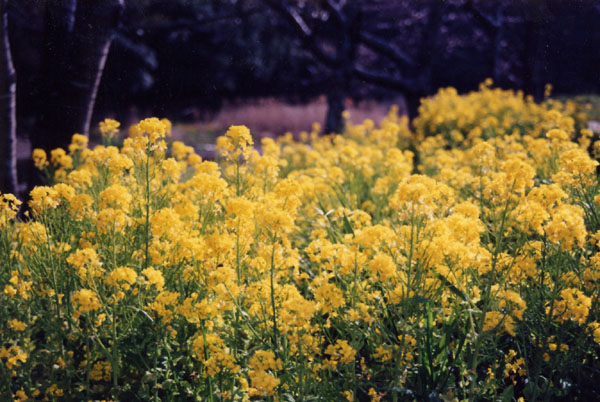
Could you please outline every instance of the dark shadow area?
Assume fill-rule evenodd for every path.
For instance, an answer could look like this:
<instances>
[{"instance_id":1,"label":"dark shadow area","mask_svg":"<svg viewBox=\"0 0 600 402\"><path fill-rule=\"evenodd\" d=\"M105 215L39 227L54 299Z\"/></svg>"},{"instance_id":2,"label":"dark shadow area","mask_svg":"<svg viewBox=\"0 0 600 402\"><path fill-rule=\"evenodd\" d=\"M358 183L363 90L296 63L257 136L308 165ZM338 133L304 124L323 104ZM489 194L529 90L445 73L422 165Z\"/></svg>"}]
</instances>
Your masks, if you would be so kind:
<instances>
[{"instance_id":1,"label":"dark shadow area","mask_svg":"<svg viewBox=\"0 0 600 402\"><path fill-rule=\"evenodd\" d=\"M516 2L469 0L384 1L332 0L306 1L246 0L210 1L154 0L88 2L75 0L2 0L2 39L0 81L3 101L0 131L1 159L7 162L3 168L2 190L14 192L17 188L14 165L16 137L26 138L33 148L49 149L66 145L75 131L87 135L96 123L109 115L125 123L142 116L157 115L182 123L214 118L224 105L273 98L286 103L303 105L320 97L328 104L322 123L327 133L340 130L341 114L350 100L384 102L402 99L407 114L415 117L420 98L433 94L439 87L454 86L461 92L471 90L489 76L498 87L520 89L540 100L546 84L552 84L555 93L565 95L600 92L600 28L600 6L595 1L528 1ZM38 181L30 168L20 169L20 181L30 187Z\"/></svg>"}]
</instances>

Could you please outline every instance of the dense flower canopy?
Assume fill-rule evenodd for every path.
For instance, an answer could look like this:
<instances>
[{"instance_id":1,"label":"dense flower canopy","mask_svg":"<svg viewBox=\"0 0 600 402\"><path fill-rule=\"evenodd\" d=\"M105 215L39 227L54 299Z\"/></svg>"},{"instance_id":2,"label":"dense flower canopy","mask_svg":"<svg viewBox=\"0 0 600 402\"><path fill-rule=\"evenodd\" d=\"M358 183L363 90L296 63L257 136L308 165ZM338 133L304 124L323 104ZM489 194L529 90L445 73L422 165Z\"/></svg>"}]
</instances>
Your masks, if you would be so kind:
<instances>
[{"instance_id":1,"label":"dense flower canopy","mask_svg":"<svg viewBox=\"0 0 600 402\"><path fill-rule=\"evenodd\" d=\"M33 151L34 163L48 175L49 184L33 189L27 218L16 219L20 202L10 194L0 195L0 318L1 396L18 400L170 399L249 400L361 400L445 398L499 399L501 395L530 398L582 394L585 383L599 367L600 195L591 132L584 128L585 120L568 102L549 101L539 105L519 93L491 88L488 82L477 91L463 96L448 88L423 102L413 130L394 108L381 123L349 124L342 135L322 136L317 131L262 141L256 149L248 128L234 125L217 142L219 161L204 161L190 146L169 140L171 123L157 118L146 119L131 128L121 146L112 145L119 136L119 123L108 119L99 126L106 142L90 150L86 138L76 134L68 150Z\"/></svg>"}]
</instances>

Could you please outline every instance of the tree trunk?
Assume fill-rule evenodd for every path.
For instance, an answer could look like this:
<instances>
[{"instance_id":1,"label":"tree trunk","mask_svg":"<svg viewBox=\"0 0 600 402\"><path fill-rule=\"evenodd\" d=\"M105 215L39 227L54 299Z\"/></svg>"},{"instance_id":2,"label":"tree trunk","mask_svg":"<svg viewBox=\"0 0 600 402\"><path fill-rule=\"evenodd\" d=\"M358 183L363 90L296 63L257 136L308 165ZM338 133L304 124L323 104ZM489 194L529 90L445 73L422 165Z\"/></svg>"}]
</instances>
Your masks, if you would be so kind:
<instances>
[{"instance_id":1,"label":"tree trunk","mask_svg":"<svg viewBox=\"0 0 600 402\"><path fill-rule=\"evenodd\" d=\"M547 37L547 28L552 17L552 15L545 0L538 2L533 2L524 9L525 14L524 18L526 34L524 50L525 50L524 75L524 89L527 94L533 95L536 101L541 101L543 98L546 75L545 77L548 44Z\"/></svg>"},{"instance_id":2,"label":"tree trunk","mask_svg":"<svg viewBox=\"0 0 600 402\"><path fill-rule=\"evenodd\" d=\"M7 0L0 0L0 192L17 194L17 178L16 131L16 75L12 60L8 31L8 23Z\"/></svg>"},{"instance_id":3,"label":"tree trunk","mask_svg":"<svg viewBox=\"0 0 600 402\"><path fill-rule=\"evenodd\" d=\"M68 0L47 0L45 12L45 47L42 59L42 79L39 96L40 103L32 139L32 147L47 149L66 146L75 132L88 135L97 92L112 39L123 5L123 0L84 1Z\"/></svg>"},{"instance_id":4,"label":"tree trunk","mask_svg":"<svg viewBox=\"0 0 600 402\"><path fill-rule=\"evenodd\" d=\"M524 87L526 94L532 95L536 101L541 101L543 94L543 58L544 52L542 35L539 24L529 23L526 29L527 33L526 36L525 53L526 51L525 62Z\"/></svg>"},{"instance_id":5,"label":"tree trunk","mask_svg":"<svg viewBox=\"0 0 600 402\"><path fill-rule=\"evenodd\" d=\"M327 96L328 105L325 128L324 134L337 133L341 133L342 128L342 113L344 110L344 92L342 88L335 88L330 90Z\"/></svg>"},{"instance_id":6,"label":"tree trunk","mask_svg":"<svg viewBox=\"0 0 600 402\"><path fill-rule=\"evenodd\" d=\"M47 150L60 146L64 146L66 142L64 138L71 134L64 134L63 131L70 131L73 118L62 111L66 102L65 93L71 73L69 50L72 46L77 4L77 0L46 0L44 12L44 31L43 48L41 54L41 71L39 80L36 107L36 120L31 135L32 149L41 148Z\"/></svg>"},{"instance_id":7,"label":"tree trunk","mask_svg":"<svg viewBox=\"0 0 600 402\"><path fill-rule=\"evenodd\" d=\"M112 39L124 5L124 0L104 0L100 1L82 0L46 0L45 9L44 47L42 57L41 77L40 77L36 120L30 137L32 149L40 148L48 151L58 147L66 147L74 133L88 135L97 92ZM29 189L42 183L39 173L30 161L27 171L27 185Z\"/></svg>"},{"instance_id":8,"label":"tree trunk","mask_svg":"<svg viewBox=\"0 0 600 402\"><path fill-rule=\"evenodd\" d=\"M493 43L494 48L493 53L493 67L492 65L493 73L493 77L495 85L502 85L503 81L503 72L502 59L504 31L504 22L503 5L498 3L498 8L496 11L496 24L494 32Z\"/></svg>"},{"instance_id":9,"label":"tree trunk","mask_svg":"<svg viewBox=\"0 0 600 402\"><path fill-rule=\"evenodd\" d=\"M424 33L423 39L418 56L418 62L416 66L420 83L416 96L417 103L420 103L420 98L426 96L432 95L437 89L433 81L436 64L438 63L440 52L438 51L440 46L439 34L443 16L446 10L447 4L441 0L433 0L430 4L428 12L427 24Z\"/></svg>"},{"instance_id":10,"label":"tree trunk","mask_svg":"<svg viewBox=\"0 0 600 402\"><path fill-rule=\"evenodd\" d=\"M124 0L89 1L83 0L78 3L78 10L75 28L75 35L76 43L72 57L74 62L73 91L73 98L83 100L80 122L81 126L79 132L88 136L97 93L114 33L118 25L120 15L124 5ZM78 77L85 77L89 74L86 79L82 80Z\"/></svg>"},{"instance_id":11,"label":"tree trunk","mask_svg":"<svg viewBox=\"0 0 600 402\"><path fill-rule=\"evenodd\" d=\"M332 72L331 85L327 93L328 107L325 128L325 133L341 133L343 128L342 123L342 113L345 108L345 99L348 95L356 61L357 50L360 39L360 34L362 18L362 5L356 1L352 1L345 4L338 17L339 29L339 46L337 50L335 67Z\"/></svg>"},{"instance_id":12,"label":"tree trunk","mask_svg":"<svg viewBox=\"0 0 600 402\"><path fill-rule=\"evenodd\" d=\"M417 93L405 94L406 113L410 121L411 121L417 117L419 113L419 109L421 101L421 96Z\"/></svg>"}]
</instances>

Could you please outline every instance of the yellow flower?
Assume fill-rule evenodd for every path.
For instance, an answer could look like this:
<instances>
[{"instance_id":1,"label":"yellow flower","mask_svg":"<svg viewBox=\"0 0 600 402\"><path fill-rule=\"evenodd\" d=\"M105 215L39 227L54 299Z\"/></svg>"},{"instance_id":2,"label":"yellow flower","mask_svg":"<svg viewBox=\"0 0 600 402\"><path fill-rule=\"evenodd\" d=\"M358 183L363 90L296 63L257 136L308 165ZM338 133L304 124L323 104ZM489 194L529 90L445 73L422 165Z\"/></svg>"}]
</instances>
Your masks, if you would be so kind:
<instances>
[{"instance_id":1,"label":"yellow flower","mask_svg":"<svg viewBox=\"0 0 600 402\"><path fill-rule=\"evenodd\" d=\"M228 130L225 135L231 139L234 145L239 147L244 148L248 145L252 145L253 143L252 137L249 130L246 126L231 126Z\"/></svg>"},{"instance_id":2,"label":"yellow flower","mask_svg":"<svg viewBox=\"0 0 600 402\"><path fill-rule=\"evenodd\" d=\"M154 285L157 290L162 290L164 286L165 282L163 275L160 271L152 267L148 267L141 272L146 278L150 286Z\"/></svg>"},{"instance_id":3,"label":"yellow flower","mask_svg":"<svg viewBox=\"0 0 600 402\"><path fill-rule=\"evenodd\" d=\"M584 219L584 212L581 207L573 205L561 205L552 211L552 220L543 227L545 231L549 241L559 244L562 250L572 250L575 246L584 247L587 234Z\"/></svg>"},{"instance_id":4,"label":"yellow flower","mask_svg":"<svg viewBox=\"0 0 600 402\"><path fill-rule=\"evenodd\" d=\"M127 187L117 184L113 184L100 192L100 196L101 202L99 207L104 208L111 206L115 206L120 208L128 212L132 197Z\"/></svg>"},{"instance_id":5,"label":"yellow flower","mask_svg":"<svg viewBox=\"0 0 600 402\"><path fill-rule=\"evenodd\" d=\"M5 365L8 369L12 369L17 366L21 364L27 362L28 356L19 346L14 345L7 348L5 347L0 347L0 358L6 359Z\"/></svg>"},{"instance_id":6,"label":"yellow flower","mask_svg":"<svg viewBox=\"0 0 600 402\"><path fill-rule=\"evenodd\" d=\"M371 402L380 402L385 394L383 393L379 393L372 387L371 387L368 392Z\"/></svg>"},{"instance_id":7,"label":"yellow flower","mask_svg":"<svg viewBox=\"0 0 600 402\"><path fill-rule=\"evenodd\" d=\"M588 325L588 329L591 333L594 340L599 346L600 344L600 323L599 323L595 321Z\"/></svg>"},{"instance_id":8,"label":"yellow flower","mask_svg":"<svg viewBox=\"0 0 600 402\"><path fill-rule=\"evenodd\" d=\"M257 350L250 359L248 365L250 369L248 373L251 383L250 395L274 395L276 387L280 384L280 380L275 377L272 373L282 369L282 361L274 356L276 355L271 351Z\"/></svg>"},{"instance_id":9,"label":"yellow flower","mask_svg":"<svg viewBox=\"0 0 600 402\"><path fill-rule=\"evenodd\" d=\"M12 194L0 194L0 229L7 225L9 220L11 220L15 218L19 210L20 206L23 203Z\"/></svg>"},{"instance_id":10,"label":"yellow flower","mask_svg":"<svg viewBox=\"0 0 600 402\"><path fill-rule=\"evenodd\" d=\"M181 176L181 168L178 162L174 158L170 158L165 160L161 162L161 167L166 177L173 182L178 182Z\"/></svg>"},{"instance_id":11,"label":"yellow flower","mask_svg":"<svg viewBox=\"0 0 600 402\"><path fill-rule=\"evenodd\" d=\"M250 396L260 395L263 396L269 396L275 394L275 389L280 385L280 380L270 373L263 371L251 370L247 373L250 379L251 387L249 392Z\"/></svg>"},{"instance_id":12,"label":"yellow flower","mask_svg":"<svg viewBox=\"0 0 600 402\"><path fill-rule=\"evenodd\" d=\"M57 384L52 384L51 386L46 389L46 394L52 397L60 398L61 397L64 395L64 391L60 388L58 388Z\"/></svg>"},{"instance_id":13,"label":"yellow flower","mask_svg":"<svg viewBox=\"0 0 600 402\"><path fill-rule=\"evenodd\" d=\"M65 150L61 148L58 148L51 151L51 161L54 167L58 168L69 169L73 169L73 162L72 157L66 154Z\"/></svg>"},{"instance_id":14,"label":"yellow flower","mask_svg":"<svg viewBox=\"0 0 600 402\"><path fill-rule=\"evenodd\" d=\"M556 141L567 141L569 140L569 136L564 130L555 128L550 130L546 133L546 137L549 139Z\"/></svg>"},{"instance_id":15,"label":"yellow flower","mask_svg":"<svg viewBox=\"0 0 600 402\"><path fill-rule=\"evenodd\" d=\"M93 290L87 289L82 289L75 292L72 297L72 301L75 308L79 312L88 312L95 311L101 308L102 305L98 296Z\"/></svg>"},{"instance_id":16,"label":"yellow flower","mask_svg":"<svg viewBox=\"0 0 600 402\"><path fill-rule=\"evenodd\" d=\"M14 330L14 331L18 331L20 332L25 330L26 328L26 324L16 319L10 319L8 323L10 328Z\"/></svg>"},{"instance_id":17,"label":"yellow flower","mask_svg":"<svg viewBox=\"0 0 600 402\"><path fill-rule=\"evenodd\" d=\"M330 313L343 306L346 304L346 300L344 299L343 292L334 284L327 281L327 279L321 278L315 278L314 282L316 286L313 291L315 299L318 303L320 310L325 313Z\"/></svg>"},{"instance_id":18,"label":"yellow flower","mask_svg":"<svg viewBox=\"0 0 600 402\"><path fill-rule=\"evenodd\" d=\"M101 261L95 249L89 247L87 248L78 249L68 257L66 261L76 269L80 277L84 278L89 275L96 278L103 270Z\"/></svg>"},{"instance_id":19,"label":"yellow flower","mask_svg":"<svg viewBox=\"0 0 600 402\"><path fill-rule=\"evenodd\" d=\"M132 284L136 281L137 277L137 273L132 269L127 267L122 266L113 270L107 277L105 282L110 285L119 288L126 290L129 290Z\"/></svg>"},{"instance_id":20,"label":"yellow flower","mask_svg":"<svg viewBox=\"0 0 600 402\"><path fill-rule=\"evenodd\" d=\"M84 189L92 185L92 176L89 170L85 169L79 169L73 171L68 174L67 179L68 184L76 188L80 188Z\"/></svg>"},{"instance_id":21,"label":"yellow flower","mask_svg":"<svg viewBox=\"0 0 600 402\"><path fill-rule=\"evenodd\" d=\"M70 154L86 149L89 141L88 137L84 135L75 133L72 137L72 140L70 145L69 146L69 150Z\"/></svg>"},{"instance_id":22,"label":"yellow flower","mask_svg":"<svg viewBox=\"0 0 600 402\"><path fill-rule=\"evenodd\" d=\"M233 197L228 199L225 209L228 216L234 216L242 218L249 218L253 215L254 203L247 199L242 198L238 197Z\"/></svg>"},{"instance_id":23,"label":"yellow flower","mask_svg":"<svg viewBox=\"0 0 600 402\"><path fill-rule=\"evenodd\" d=\"M95 223L100 233L105 234L113 234L119 233L131 224L131 219L122 209L106 208L100 211L95 218Z\"/></svg>"},{"instance_id":24,"label":"yellow flower","mask_svg":"<svg viewBox=\"0 0 600 402\"><path fill-rule=\"evenodd\" d=\"M107 118L103 121L99 123L99 128L102 136L109 140L117 133L120 126L119 122L115 120Z\"/></svg>"},{"instance_id":25,"label":"yellow flower","mask_svg":"<svg viewBox=\"0 0 600 402\"><path fill-rule=\"evenodd\" d=\"M90 372L90 379L94 381L110 381L112 373L112 366L110 362L103 361L99 361L94 363Z\"/></svg>"},{"instance_id":26,"label":"yellow flower","mask_svg":"<svg viewBox=\"0 0 600 402\"><path fill-rule=\"evenodd\" d=\"M374 274L376 278L381 281L385 281L394 276L396 270L396 266L394 260L388 254L378 253L370 263L369 266L369 270Z\"/></svg>"},{"instance_id":27,"label":"yellow flower","mask_svg":"<svg viewBox=\"0 0 600 402\"><path fill-rule=\"evenodd\" d=\"M157 211L150 217L151 229L153 236L158 237L165 235L172 239L177 238L177 237L182 229L182 223L180 217L174 209L170 208L164 208Z\"/></svg>"},{"instance_id":28,"label":"yellow flower","mask_svg":"<svg viewBox=\"0 0 600 402\"><path fill-rule=\"evenodd\" d=\"M42 170L49 165L47 158L46 152L42 149L37 148L33 150L32 157L35 167L39 169L40 170Z\"/></svg>"},{"instance_id":29,"label":"yellow flower","mask_svg":"<svg viewBox=\"0 0 600 402\"><path fill-rule=\"evenodd\" d=\"M501 167L502 171L506 173L506 181L509 188L516 193L523 194L527 188L533 187L533 179L536 174L534 167L519 158L510 158L502 162Z\"/></svg>"},{"instance_id":30,"label":"yellow flower","mask_svg":"<svg viewBox=\"0 0 600 402\"><path fill-rule=\"evenodd\" d=\"M349 345L348 341L338 339L334 345L330 345L326 348L325 353L330 356L325 366L331 365L334 369L339 364L346 364L354 362L356 354L356 350Z\"/></svg>"},{"instance_id":31,"label":"yellow flower","mask_svg":"<svg viewBox=\"0 0 600 402\"><path fill-rule=\"evenodd\" d=\"M222 157L225 157L232 161L240 160L239 159L241 155L247 160L252 150L253 140L249 130L246 126L231 126L224 136L217 138L217 149Z\"/></svg>"},{"instance_id":32,"label":"yellow flower","mask_svg":"<svg viewBox=\"0 0 600 402\"><path fill-rule=\"evenodd\" d=\"M171 124L168 120L164 119L159 120L159 119L155 117L147 118L130 128L130 137L139 137L148 133L149 141L153 144L169 135L171 130Z\"/></svg>"},{"instance_id":33,"label":"yellow flower","mask_svg":"<svg viewBox=\"0 0 600 402\"><path fill-rule=\"evenodd\" d=\"M29 204L32 209L35 213L40 213L46 209L54 209L58 207L60 203L60 199L57 191L51 187L45 186L37 186L32 189L30 193L31 200L30 200Z\"/></svg>"},{"instance_id":34,"label":"yellow flower","mask_svg":"<svg viewBox=\"0 0 600 402\"><path fill-rule=\"evenodd\" d=\"M485 314L485 316L483 330L484 331L488 331L496 329L502 320L505 316L505 315L497 311L490 311Z\"/></svg>"},{"instance_id":35,"label":"yellow flower","mask_svg":"<svg viewBox=\"0 0 600 402\"><path fill-rule=\"evenodd\" d=\"M178 292L173 292L162 290L156 297L155 301L148 304L147 308L155 312L157 317L161 318L166 322L171 321L174 315L172 311L176 309L178 299L180 295Z\"/></svg>"},{"instance_id":36,"label":"yellow flower","mask_svg":"<svg viewBox=\"0 0 600 402\"><path fill-rule=\"evenodd\" d=\"M10 297L17 295L23 299L27 300L31 297L30 292L32 287L33 281L28 281L23 278L25 275L24 271L21 275L17 270L12 270L10 278L7 285L5 286L4 293Z\"/></svg>"},{"instance_id":37,"label":"yellow flower","mask_svg":"<svg viewBox=\"0 0 600 402\"><path fill-rule=\"evenodd\" d=\"M23 388L17 390L14 395L14 402L25 402L29 400L29 398Z\"/></svg>"},{"instance_id":38,"label":"yellow flower","mask_svg":"<svg viewBox=\"0 0 600 402\"><path fill-rule=\"evenodd\" d=\"M546 309L547 315L551 311L554 318L560 323L567 321L573 321L581 325L585 323L591 306L591 298L587 296L580 290L573 288L568 288L560 291L559 295L560 299L554 302L551 310L549 305Z\"/></svg>"},{"instance_id":39,"label":"yellow flower","mask_svg":"<svg viewBox=\"0 0 600 402\"><path fill-rule=\"evenodd\" d=\"M379 345L376 349L374 354L373 355L374 358L383 363L391 361L391 360L393 356L393 348L387 345Z\"/></svg>"},{"instance_id":40,"label":"yellow flower","mask_svg":"<svg viewBox=\"0 0 600 402\"><path fill-rule=\"evenodd\" d=\"M254 353L254 354L249 361L249 367L255 370L267 371L268 370L282 370L282 363L281 359L275 357L275 353L271 351L259 350Z\"/></svg>"}]
</instances>

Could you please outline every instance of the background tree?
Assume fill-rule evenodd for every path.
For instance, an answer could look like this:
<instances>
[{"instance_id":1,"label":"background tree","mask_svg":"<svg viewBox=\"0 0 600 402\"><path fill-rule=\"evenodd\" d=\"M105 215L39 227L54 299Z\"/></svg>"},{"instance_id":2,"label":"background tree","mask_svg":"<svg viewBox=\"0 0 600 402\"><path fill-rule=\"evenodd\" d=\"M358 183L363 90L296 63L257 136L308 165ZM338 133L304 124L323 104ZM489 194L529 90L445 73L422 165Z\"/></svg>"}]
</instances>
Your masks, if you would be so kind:
<instances>
[{"instance_id":1,"label":"background tree","mask_svg":"<svg viewBox=\"0 0 600 402\"><path fill-rule=\"evenodd\" d=\"M493 77L498 85L507 88L521 88L539 98L547 81L561 94L600 91L600 32L597 28L600 6L590 1L563 2L558 0L511 2L479 0L393 0L218 0L202 1L175 0L97 1L71 0L22 0L12 3L2 36L10 35L13 61L19 80L16 89L17 135L30 138L33 146L48 150L66 144L74 132L89 133L89 126L109 115L126 122L143 115L160 115L177 121L198 119L215 113L226 102L268 97L303 103L323 95L329 103L325 123L326 131L339 131L346 100L376 99L386 101L404 99L410 116L416 115L421 97L433 94L437 88L452 85L460 91L472 90L487 77ZM0 77L4 95L13 77L3 45L2 56L4 72ZM11 129L2 128L0 152L11 150ZM28 185L34 184L36 172L30 169ZM9 178L15 171L5 167L2 174ZM9 118L2 118L1 124L11 127Z\"/></svg>"},{"instance_id":2,"label":"background tree","mask_svg":"<svg viewBox=\"0 0 600 402\"><path fill-rule=\"evenodd\" d=\"M145 112L171 116L177 120L196 117L194 110L217 110L223 101L272 96L295 102L303 102L316 96L325 95L329 104L325 125L328 130L339 126L339 116L345 98L362 99L405 97L410 115L416 114L420 98L432 94L438 87L452 85L463 91L473 89L488 76L504 87L521 88L525 85L531 52L526 47L527 28L533 15L549 27L560 27L562 39L542 41L540 46L550 45L549 50L539 50L534 43L528 48L548 55L547 61L537 62L542 66L540 82L552 81L564 91L577 87L598 88L597 80L587 71L585 79L558 67L563 63L578 71L589 65L581 60L595 58L591 45L600 41L592 27L594 19L600 15L586 1L563 5L557 1L544 1L541 7L549 10L543 14L527 11L528 3L474 0L372 1L346 0L233 0L217 2L197 2L149 0L128 6L124 26L119 35L144 50L138 52L146 61L138 60L146 86L136 85L136 95L124 93L122 84L117 88L112 82L142 82L126 78L137 69L121 67L132 63L132 48L118 39L107 64L106 81L101 87L97 118L104 116L109 109L120 101L128 105L134 104ZM558 60L558 54L566 55L572 46L582 50L575 56ZM587 36L579 27L587 26ZM553 29L544 31L551 37Z\"/></svg>"},{"instance_id":3,"label":"background tree","mask_svg":"<svg viewBox=\"0 0 600 402\"><path fill-rule=\"evenodd\" d=\"M88 134L98 88L115 30L124 4L122 0L85 1L81 0L46 0L44 11L44 35L41 73L36 95L38 103L38 112L31 137L32 147L37 148L49 149L67 145L73 133Z\"/></svg>"},{"instance_id":4,"label":"background tree","mask_svg":"<svg viewBox=\"0 0 600 402\"><path fill-rule=\"evenodd\" d=\"M0 192L8 193L6 192L15 193L17 190L17 169L16 140L16 75L12 60L12 56L8 30L8 0L0 0Z\"/></svg>"}]
</instances>

